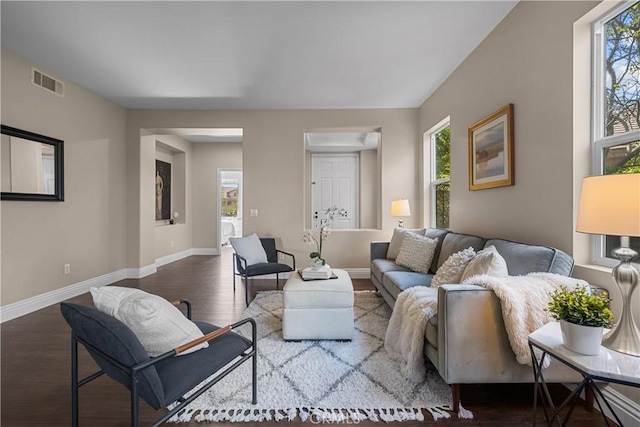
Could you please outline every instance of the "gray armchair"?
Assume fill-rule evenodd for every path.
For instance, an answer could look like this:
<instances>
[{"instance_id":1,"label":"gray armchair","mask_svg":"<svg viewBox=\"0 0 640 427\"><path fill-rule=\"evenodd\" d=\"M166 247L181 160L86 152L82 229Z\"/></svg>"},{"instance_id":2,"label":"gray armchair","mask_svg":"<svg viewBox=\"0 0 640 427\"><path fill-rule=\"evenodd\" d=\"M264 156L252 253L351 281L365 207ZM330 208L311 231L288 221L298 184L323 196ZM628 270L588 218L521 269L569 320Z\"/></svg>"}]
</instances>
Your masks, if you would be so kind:
<instances>
[{"instance_id":1,"label":"gray armchair","mask_svg":"<svg viewBox=\"0 0 640 427\"><path fill-rule=\"evenodd\" d=\"M234 251L233 258L233 287L235 293L236 285L236 275L241 276L245 281L245 295L246 305L249 306L249 283L248 279L252 277L271 274L276 274L276 286L279 290L279 274L295 271L295 256L291 253L280 250L276 248L276 243L274 238L259 238L267 256L267 263L260 263L251 265L247 265L247 260L243 257ZM280 253L289 257L291 265L279 262L278 257Z\"/></svg>"},{"instance_id":2,"label":"gray armchair","mask_svg":"<svg viewBox=\"0 0 640 427\"><path fill-rule=\"evenodd\" d=\"M61 311L72 331L72 426L79 426L79 388L105 374L131 391L131 426L139 426L139 399L143 400L155 409L165 408L174 402L179 404L160 418L152 425L157 426L165 422L247 360L252 359L252 402L256 403L257 394L256 381L256 325L254 319L246 319L222 328L203 322L195 322L204 336L154 358L150 357L130 328L115 318L92 307L66 303L61 303ZM78 379L78 343L82 344L101 369L83 379ZM252 324L252 340L230 331L246 323ZM184 398L185 394L214 374L208 383L188 398ZM208 347L188 354L178 355L206 341L210 343ZM190 317L190 304L185 299L173 304L187 303L187 317Z\"/></svg>"}]
</instances>

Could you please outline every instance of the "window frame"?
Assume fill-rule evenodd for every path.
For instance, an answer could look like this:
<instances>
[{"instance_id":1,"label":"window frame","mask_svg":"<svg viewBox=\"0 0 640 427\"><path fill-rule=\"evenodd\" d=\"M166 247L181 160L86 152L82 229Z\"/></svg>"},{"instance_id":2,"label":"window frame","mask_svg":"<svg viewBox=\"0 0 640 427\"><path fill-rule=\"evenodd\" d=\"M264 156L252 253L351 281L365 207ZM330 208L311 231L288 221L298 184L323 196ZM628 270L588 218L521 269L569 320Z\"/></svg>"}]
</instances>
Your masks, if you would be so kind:
<instances>
[{"instance_id":1,"label":"window frame","mask_svg":"<svg viewBox=\"0 0 640 427\"><path fill-rule=\"evenodd\" d=\"M436 179L436 163L437 159L436 152L436 143L435 138L437 134L446 128L451 126L450 116L448 116L440 121L426 132L429 141L430 159L430 173L429 177L430 197L429 207L430 215L430 227L436 227L437 224L436 219L436 202L437 186L446 183L450 183L450 178ZM451 139L449 142L449 148L451 151Z\"/></svg>"},{"instance_id":2,"label":"window frame","mask_svg":"<svg viewBox=\"0 0 640 427\"><path fill-rule=\"evenodd\" d=\"M592 68L591 73L592 79L591 110L591 155L592 163L591 167L592 175L604 175L604 149L611 147L631 143L638 140L637 132L631 131L616 135L606 136L605 116L606 112L605 100L606 82L606 75L604 66L606 46L605 24L609 21L635 4L637 0L623 1L611 9L592 24L591 38L592 48ZM591 257L594 264L613 268L619 264L619 260L606 255L606 248L605 235L592 235L591 240Z\"/></svg>"}]
</instances>

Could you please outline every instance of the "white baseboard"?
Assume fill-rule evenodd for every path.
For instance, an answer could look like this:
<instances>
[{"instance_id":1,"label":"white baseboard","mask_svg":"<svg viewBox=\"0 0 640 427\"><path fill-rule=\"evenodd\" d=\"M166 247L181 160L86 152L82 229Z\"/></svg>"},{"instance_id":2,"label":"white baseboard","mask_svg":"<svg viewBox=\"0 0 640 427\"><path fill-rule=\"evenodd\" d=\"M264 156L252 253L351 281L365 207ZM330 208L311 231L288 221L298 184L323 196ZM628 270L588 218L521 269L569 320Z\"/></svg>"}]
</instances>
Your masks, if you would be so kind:
<instances>
[{"instance_id":1,"label":"white baseboard","mask_svg":"<svg viewBox=\"0 0 640 427\"><path fill-rule=\"evenodd\" d=\"M346 270L349 274L352 279L369 279L370 277L370 269L368 268L347 268L343 269Z\"/></svg>"},{"instance_id":2,"label":"white baseboard","mask_svg":"<svg viewBox=\"0 0 640 427\"><path fill-rule=\"evenodd\" d=\"M126 278L131 279L139 279L157 273L157 267L156 263L155 263L139 268L129 268L125 269L126 274Z\"/></svg>"},{"instance_id":3,"label":"white baseboard","mask_svg":"<svg viewBox=\"0 0 640 427\"><path fill-rule=\"evenodd\" d=\"M217 248L193 248L192 250L192 254L195 255L220 255L220 250Z\"/></svg>"},{"instance_id":4,"label":"white baseboard","mask_svg":"<svg viewBox=\"0 0 640 427\"><path fill-rule=\"evenodd\" d=\"M123 269L65 287L0 307L0 323L8 321L52 305L88 292L91 287L98 287L108 285L127 278L125 269Z\"/></svg>"},{"instance_id":5,"label":"white baseboard","mask_svg":"<svg viewBox=\"0 0 640 427\"><path fill-rule=\"evenodd\" d=\"M156 259L155 264L158 267L169 264L171 263L190 256L193 255L193 249L188 249L182 251L167 255L160 258Z\"/></svg>"}]
</instances>

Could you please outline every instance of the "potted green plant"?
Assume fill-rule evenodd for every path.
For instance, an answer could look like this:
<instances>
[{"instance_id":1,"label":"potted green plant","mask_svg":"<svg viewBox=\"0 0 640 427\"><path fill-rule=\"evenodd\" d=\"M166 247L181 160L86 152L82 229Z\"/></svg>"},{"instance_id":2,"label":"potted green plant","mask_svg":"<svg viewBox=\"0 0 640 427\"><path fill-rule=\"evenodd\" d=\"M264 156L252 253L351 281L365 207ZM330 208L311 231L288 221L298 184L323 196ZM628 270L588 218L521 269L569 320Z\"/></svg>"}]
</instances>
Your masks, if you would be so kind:
<instances>
[{"instance_id":1,"label":"potted green plant","mask_svg":"<svg viewBox=\"0 0 640 427\"><path fill-rule=\"evenodd\" d=\"M613 323L613 315L609 307L609 298L604 294L594 294L586 287L581 286L570 289L562 285L559 289L550 294L551 298L547 310L555 320L559 320L561 329L564 346L575 352L587 355L598 355L602 338L603 328L610 328Z\"/></svg>"}]
</instances>

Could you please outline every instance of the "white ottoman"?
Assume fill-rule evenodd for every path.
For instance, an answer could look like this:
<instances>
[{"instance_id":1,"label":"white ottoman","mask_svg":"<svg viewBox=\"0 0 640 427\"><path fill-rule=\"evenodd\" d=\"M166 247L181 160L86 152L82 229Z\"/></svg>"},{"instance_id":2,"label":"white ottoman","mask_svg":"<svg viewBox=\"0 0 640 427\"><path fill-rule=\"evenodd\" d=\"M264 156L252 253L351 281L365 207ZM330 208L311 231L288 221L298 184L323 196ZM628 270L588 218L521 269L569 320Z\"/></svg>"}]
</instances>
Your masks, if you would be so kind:
<instances>
[{"instance_id":1,"label":"white ottoman","mask_svg":"<svg viewBox=\"0 0 640 427\"><path fill-rule=\"evenodd\" d=\"M333 273L339 277L335 279L303 281L297 272L292 273L283 288L283 339L288 340L304 340L308 339L333 340L351 340L353 335L354 317L353 307L354 303L354 293L351 279L346 271L338 269L333 269Z\"/></svg>"}]
</instances>

